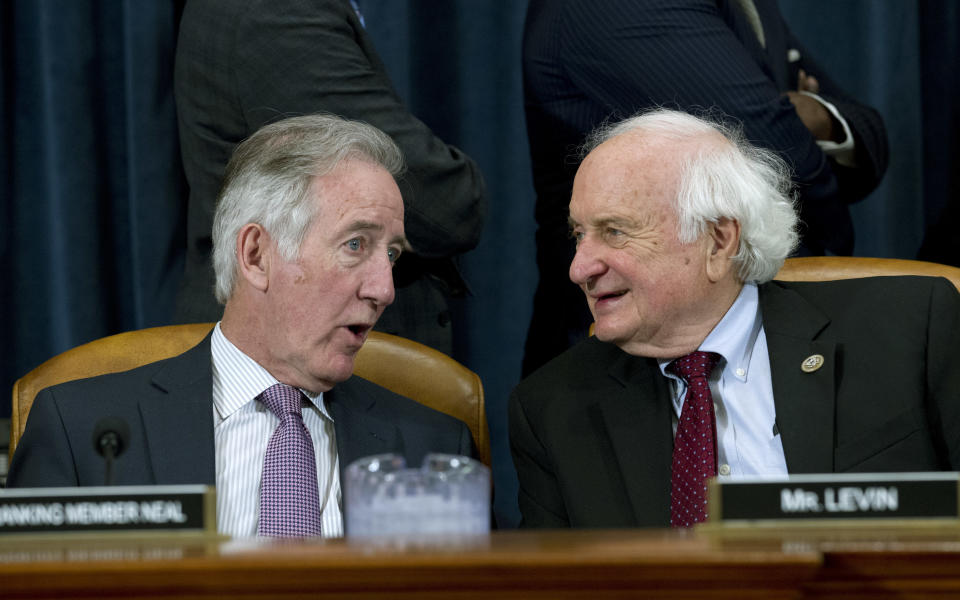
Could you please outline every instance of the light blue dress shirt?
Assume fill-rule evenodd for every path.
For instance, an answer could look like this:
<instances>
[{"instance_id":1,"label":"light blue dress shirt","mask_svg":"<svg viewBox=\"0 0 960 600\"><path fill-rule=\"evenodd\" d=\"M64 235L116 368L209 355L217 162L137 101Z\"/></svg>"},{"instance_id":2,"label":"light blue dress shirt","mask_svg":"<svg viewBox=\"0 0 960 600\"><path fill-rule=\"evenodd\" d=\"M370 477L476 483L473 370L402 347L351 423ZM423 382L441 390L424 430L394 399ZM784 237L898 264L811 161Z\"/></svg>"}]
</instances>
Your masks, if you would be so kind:
<instances>
[{"instance_id":1,"label":"light blue dress shirt","mask_svg":"<svg viewBox=\"0 0 960 600\"><path fill-rule=\"evenodd\" d=\"M776 418L768 351L758 299L758 289L755 283L746 283L731 307L702 343L697 350L719 353L723 358L711 375L709 382L714 402L717 427L718 477L722 479L744 477L777 477L787 475L787 470L781 438L775 427ZM661 371L673 384L674 429L675 433L687 386L681 379L665 370L670 361L658 361Z\"/></svg>"}]
</instances>

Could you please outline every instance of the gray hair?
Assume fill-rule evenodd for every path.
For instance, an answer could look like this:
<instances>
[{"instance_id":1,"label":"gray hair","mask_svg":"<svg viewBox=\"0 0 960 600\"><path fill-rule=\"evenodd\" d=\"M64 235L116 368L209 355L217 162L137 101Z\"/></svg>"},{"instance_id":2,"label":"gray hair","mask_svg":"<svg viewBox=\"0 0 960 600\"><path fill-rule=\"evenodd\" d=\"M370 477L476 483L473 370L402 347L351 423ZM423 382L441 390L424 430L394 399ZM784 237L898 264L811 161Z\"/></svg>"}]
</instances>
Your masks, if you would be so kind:
<instances>
[{"instance_id":1,"label":"gray hair","mask_svg":"<svg viewBox=\"0 0 960 600\"><path fill-rule=\"evenodd\" d=\"M685 143L702 141L705 136L720 134L729 144L694 143L684 157L676 203L676 211L679 225L678 238L681 243L692 242L705 232L708 223L716 223L723 217L737 220L741 226L740 246L733 260L737 266L738 277L743 281L765 282L771 280L781 268L785 259L796 247L798 218L794 204L790 167L772 151L751 145L738 127L732 127L717 121L667 109L655 109L616 123L603 125L590 135L583 149L584 155L605 141L628 132L651 134L665 140Z\"/></svg>"},{"instance_id":2,"label":"gray hair","mask_svg":"<svg viewBox=\"0 0 960 600\"><path fill-rule=\"evenodd\" d=\"M402 153L389 136L369 124L323 114L315 114L282 120L263 127L237 146L226 168L224 182L217 203L213 226L213 260L216 277L215 296L224 305L231 295L236 284L238 269L235 245L238 232L246 223L257 223L263 226L274 240L283 259L288 261L297 258L302 243L315 215L315 207L307 195L312 180L330 172L344 159L360 159L379 165L396 178L405 170Z\"/></svg>"}]
</instances>

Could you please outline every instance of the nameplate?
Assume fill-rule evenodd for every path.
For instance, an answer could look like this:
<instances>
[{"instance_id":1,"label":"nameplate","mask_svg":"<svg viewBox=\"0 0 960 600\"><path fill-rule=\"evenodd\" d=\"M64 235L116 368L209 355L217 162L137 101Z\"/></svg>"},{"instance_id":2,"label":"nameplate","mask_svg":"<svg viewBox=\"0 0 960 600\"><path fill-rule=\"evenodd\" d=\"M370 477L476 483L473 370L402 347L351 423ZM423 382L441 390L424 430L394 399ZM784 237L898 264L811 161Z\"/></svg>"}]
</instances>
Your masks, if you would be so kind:
<instances>
[{"instance_id":1,"label":"nameplate","mask_svg":"<svg viewBox=\"0 0 960 600\"><path fill-rule=\"evenodd\" d=\"M743 522L773 521L777 523L812 520L821 521L895 519L957 519L960 512L960 473L903 473L795 475L780 479L762 479L712 480L709 485L709 522L724 524Z\"/></svg>"},{"instance_id":2,"label":"nameplate","mask_svg":"<svg viewBox=\"0 0 960 600\"><path fill-rule=\"evenodd\" d=\"M58 532L154 531L168 531L216 533L216 503L214 486L201 485L172 485L168 486L132 486L53 488L28 488L0 490L0 534Z\"/></svg>"}]
</instances>

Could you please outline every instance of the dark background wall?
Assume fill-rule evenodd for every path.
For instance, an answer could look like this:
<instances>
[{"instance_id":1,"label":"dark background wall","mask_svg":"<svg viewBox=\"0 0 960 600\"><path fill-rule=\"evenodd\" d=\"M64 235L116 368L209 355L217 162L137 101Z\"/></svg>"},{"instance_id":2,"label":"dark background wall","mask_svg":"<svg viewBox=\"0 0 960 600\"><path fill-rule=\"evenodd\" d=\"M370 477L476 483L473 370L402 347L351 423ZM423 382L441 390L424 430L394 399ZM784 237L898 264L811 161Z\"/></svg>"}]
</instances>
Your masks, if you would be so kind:
<instances>
[{"instance_id":1,"label":"dark background wall","mask_svg":"<svg viewBox=\"0 0 960 600\"><path fill-rule=\"evenodd\" d=\"M1 289L0 390L9 390L16 378L56 353L109 333L167 323L181 263L185 187L180 169L172 88L172 63L181 1L8 0L0 5L0 141L0 195L0 264L7 275ZM480 247L465 258L465 270L474 295L457 306L457 357L484 378L494 450L497 514L504 526L516 522L516 485L506 443L505 399L519 378L521 355L535 282L533 196L523 115L519 52L525 6L522 0L359 0L368 26L407 106L446 140L462 148L480 163L488 183L490 214ZM876 106L887 121L892 163L881 188L855 208L857 255L916 258L928 230L941 234L924 244L926 258L958 262L953 226L958 192L954 173L960 165L957 67L960 56L960 5L949 0L780 0L780 6L795 32L850 93ZM0 402L0 418L10 413L6 394Z\"/></svg>"}]
</instances>

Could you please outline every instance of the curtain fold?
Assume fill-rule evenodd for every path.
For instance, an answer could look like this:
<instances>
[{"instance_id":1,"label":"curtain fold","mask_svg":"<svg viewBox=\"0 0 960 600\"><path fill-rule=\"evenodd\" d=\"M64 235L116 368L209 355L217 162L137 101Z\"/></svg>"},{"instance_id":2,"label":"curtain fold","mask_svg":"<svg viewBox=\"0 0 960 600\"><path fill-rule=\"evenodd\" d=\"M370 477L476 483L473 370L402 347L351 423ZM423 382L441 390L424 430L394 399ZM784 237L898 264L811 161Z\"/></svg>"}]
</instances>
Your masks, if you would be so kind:
<instances>
[{"instance_id":1,"label":"curtain fold","mask_svg":"<svg viewBox=\"0 0 960 600\"><path fill-rule=\"evenodd\" d=\"M125 330L167 322L181 262L183 189L172 92L172 68L178 11L174 3L15 0L4 4L0 38L3 62L4 211L2 261L12 278L0 293L0 308L3 312L3 358L0 362L1 388L9 390L14 379L56 353L98 337ZM9 402L4 401L0 416L9 415Z\"/></svg>"}]
</instances>

